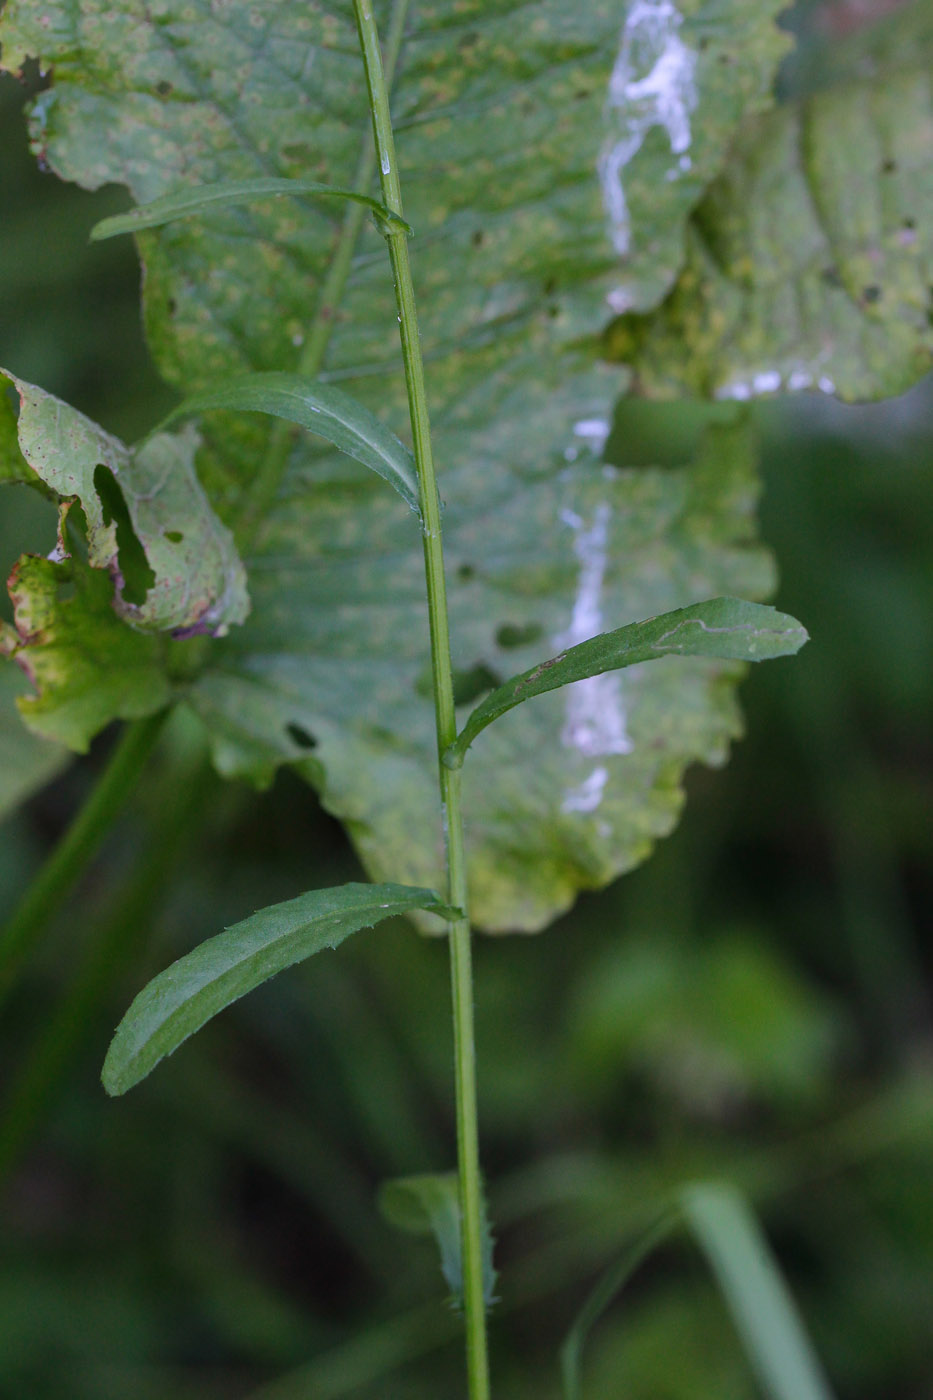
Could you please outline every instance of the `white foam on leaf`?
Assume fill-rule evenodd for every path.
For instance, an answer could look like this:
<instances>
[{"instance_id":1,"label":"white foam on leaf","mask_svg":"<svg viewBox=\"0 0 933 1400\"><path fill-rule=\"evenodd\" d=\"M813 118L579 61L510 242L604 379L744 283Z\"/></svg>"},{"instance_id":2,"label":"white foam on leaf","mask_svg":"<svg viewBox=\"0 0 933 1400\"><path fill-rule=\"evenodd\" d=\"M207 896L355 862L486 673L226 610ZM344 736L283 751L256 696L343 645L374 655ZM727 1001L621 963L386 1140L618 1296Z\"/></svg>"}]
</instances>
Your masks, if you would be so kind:
<instances>
[{"instance_id":1,"label":"white foam on leaf","mask_svg":"<svg viewBox=\"0 0 933 1400\"><path fill-rule=\"evenodd\" d=\"M567 688L561 743L588 758L631 753L633 746L628 733L620 676L613 672L578 680ZM580 563L580 577L569 628L553 641L562 650L587 640L600 632L603 626L601 602L608 552L611 511L609 503L598 505L591 527L575 511L562 511L562 520L575 531L574 551ZM592 811L599 805L609 772L599 764L581 784L568 792L562 805L563 811Z\"/></svg>"},{"instance_id":2,"label":"white foam on leaf","mask_svg":"<svg viewBox=\"0 0 933 1400\"><path fill-rule=\"evenodd\" d=\"M591 812L597 809L600 804L609 775L608 769L601 765L594 769L584 781L577 787L568 791L562 803L562 811L566 813L573 812Z\"/></svg>"},{"instance_id":3,"label":"white foam on leaf","mask_svg":"<svg viewBox=\"0 0 933 1400\"><path fill-rule=\"evenodd\" d=\"M610 425L607 419L599 417L578 420L574 425L573 430L575 436L583 439L591 450L596 456L601 456L610 432Z\"/></svg>"},{"instance_id":4,"label":"white foam on leaf","mask_svg":"<svg viewBox=\"0 0 933 1400\"><path fill-rule=\"evenodd\" d=\"M611 73L604 115L609 133L600 154L597 166L614 249L622 256L629 252L631 240L630 219L622 175L653 127L662 127L667 132L672 154L682 156L677 166L667 173L674 180L692 166L687 154L692 140L690 118L698 103L696 80L697 54L685 44L678 33L684 19L671 0L632 0L622 31L619 50Z\"/></svg>"}]
</instances>

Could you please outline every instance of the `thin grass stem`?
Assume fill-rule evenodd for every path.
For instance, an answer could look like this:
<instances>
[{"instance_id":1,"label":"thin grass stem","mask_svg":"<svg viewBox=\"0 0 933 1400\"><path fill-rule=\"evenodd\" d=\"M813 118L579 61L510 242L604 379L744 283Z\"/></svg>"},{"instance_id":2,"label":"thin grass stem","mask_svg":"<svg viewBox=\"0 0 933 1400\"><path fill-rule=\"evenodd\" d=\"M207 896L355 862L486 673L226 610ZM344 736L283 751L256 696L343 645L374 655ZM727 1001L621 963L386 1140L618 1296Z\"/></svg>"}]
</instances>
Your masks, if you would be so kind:
<instances>
[{"instance_id":1,"label":"thin grass stem","mask_svg":"<svg viewBox=\"0 0 933 1400\"><path fill-rule=\"evenodd\" d=\"M167 711L127 724L96 786L29 887L0 934L0 1001L7 992L20 966L50 918L61 907L79 876L99 849L119 813L134 790L159 735L167 713Z\"/></svg>"}]
</instances>

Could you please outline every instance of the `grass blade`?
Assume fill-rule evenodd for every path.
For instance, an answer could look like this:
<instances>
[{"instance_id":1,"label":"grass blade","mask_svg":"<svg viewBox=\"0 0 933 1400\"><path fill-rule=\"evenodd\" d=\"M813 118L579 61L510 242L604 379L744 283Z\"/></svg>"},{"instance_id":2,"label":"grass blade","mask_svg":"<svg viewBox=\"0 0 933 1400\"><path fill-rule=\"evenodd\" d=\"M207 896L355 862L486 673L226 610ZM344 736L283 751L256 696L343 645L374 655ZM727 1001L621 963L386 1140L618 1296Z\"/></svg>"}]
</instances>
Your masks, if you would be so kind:
<instances>
[{"instance_id":1,"label":"grass blade","mask_svg":"<svg viewBox=\"0 0 933 1400\"><path fill-rule=\"evenodd\" d=\"M472 713L460 733L444 754L444 762L451 767L459 767L470 744L484 728L515 706L538 695L602 673L670 655L691 655L733 660L760 661L795 653L809 639L806 630L793 618L770 607L733 598L715 598L598 635L511 679L489 695Z\"/></svg>"},{"instance_id":2,"label":"grass blade","mask_svg":"<svg viewBox=\"0 0 933 1400\"><path fill-rule=\"evenodd\" d=\"M568 1332L561 1348L560 1359L564 1400L582 1400L582 1351L592 1329L643 1262L679 1223L677 1214L670 1210L660 1217L637 1238L627 1248L602 1276L585 1302Z\"/></svg>"},{"instance_id":3,"label":"grass blade","mask_svg":"<svg viewBox=\"0 0 933 1400\"><path fill-rule=\"evenodd\" d=\"M418 486L412 455L407 447L363 405L339 389L295 373L265 372L235 378L216 389L204 391L185 400L160 426L159 431L183 419L218 410L251 411L265 413L299 425L333 443L336 447L382 476L400 493L412 510L419 512Z\"/></svg>"},{"instance_id":4,"label":"grass blade","mask_svg":"<svg viewBox=\"0 0 933 1400\"><path fill-rule=\"evenodd\" d=\"M461 1232L462 1228L457 1172L418 1175L394 1179L383 1184L379 1192L378 1203L381 1213L388 1222L398 1228L414 1234L433 1234L441 1255L441 1269L456 1304L462 1306L463 1286ZM496 1276L492 1261L493 1243L489 1221L485 1219L483 1266L485 1304L488 1309L494 1300Z\"/></svg>"},{"instance_id":5,"label":"grass blade","mask_svg":"<svg viewBox=\"0 0 933 1400\"><path fill-rule=\"evenodd\" d=\"M298 178L260 177L239 181L222 181L186 187L122 214L104 219L92 228L90 237L93 242L195 216L209 209L236 206L270 197L310 195L351 201L369 207L378 220L398 225L411 232L408 224L378 201L353 190L330 186L313 180Z\"/></svg>"},{"instance_id":6,"label":"grass blade","mask_svg":"<svg viewBox=\"0 0 933 1400\"><path fill-rule=\"evenodd\" d=\"M353 883L327 889L310 891L290 901L268 907L205 942L154 978L136 997L116 1031L105 1060L101 1079L109 1095L121 1095L151 1072L155 1065L220 1011L280 971L326 948L335 948L354 932L419 908L445 916L449 912L433 891L393 884L373 885Z\"/></svg>"},{"instance_id":7,"label":"grass blade","mask_svg":"<svg viewBox=\"0 0 933 1400\"><path fill-rule=\"evenodd\" d=\"M696 1184L682 1191L681 1202L687 1224L707 1258L729 1308L750 1362L770 1400L833 1400L832 1393L761 1228L743 1197L731 1186L715 1184Z\"/></svg>"}]
</instances>

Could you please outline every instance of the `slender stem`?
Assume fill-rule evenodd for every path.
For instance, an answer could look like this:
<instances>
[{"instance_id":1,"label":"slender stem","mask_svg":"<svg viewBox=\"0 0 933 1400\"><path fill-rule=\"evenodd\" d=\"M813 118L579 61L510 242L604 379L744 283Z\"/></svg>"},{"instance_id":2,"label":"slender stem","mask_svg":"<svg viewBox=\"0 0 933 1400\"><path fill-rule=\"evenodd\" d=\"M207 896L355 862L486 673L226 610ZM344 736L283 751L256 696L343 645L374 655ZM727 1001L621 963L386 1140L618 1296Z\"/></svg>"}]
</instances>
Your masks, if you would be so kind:
<instances>
[{"instance_id":1,"label":"slender stem","mask_svg":"<svg viewBox=\"0 0 933 1400\"><path fill-rule=\"evenodd\" d=\"M8 989L18 967L49 917L61 906L75 881L98 849L121 809L131 794L162 727L166 712L127 724L105 769L93 791L32 883L0 934L0 999Z\"/></svg>"},{"instance_id":2,"label":"slender stem","mask_svg":"<svg viewBox=\"0 0 933 1400\"><path fill-rule=\"evenodd\" d=\"M421 347L406 233L387 226L385 230L394 276L414 451L420 489L440 786L445 822L449 900L465 916L451 922L450 932L462 1254L469 1400L488 1400L489 1386L483 1269L483 1210L478 1143L471 950L466 863L462 819L460 773L446 768L440 758L456 735L448 614L439 499L433 459ZM384 204L401 217L403 212L386 83L371 0L353 0L364 61Z\"/></svg>"},{"instance_id":3,"label":"slender stem","mask_svg":"<svg viewBox=\"0 0 933 1400\"><path fill-rule=\"evenodd\" d=\"M0 1118L0 1184L9 1175L39 1125L45 1109L59 1091L78 1050L95 1025L94 1017L112 985L122 977L132 953L141 946L166 896L172 871L195 847L193 839L209 802L216 799L217 781L200 746L181 755L159 777L155 807L145 832L141 861L124 882L101 920L93 923L81 960L63 987L60 998L36 1029L35 1038L9 1084Z\"/></svg>"}]
</instances>

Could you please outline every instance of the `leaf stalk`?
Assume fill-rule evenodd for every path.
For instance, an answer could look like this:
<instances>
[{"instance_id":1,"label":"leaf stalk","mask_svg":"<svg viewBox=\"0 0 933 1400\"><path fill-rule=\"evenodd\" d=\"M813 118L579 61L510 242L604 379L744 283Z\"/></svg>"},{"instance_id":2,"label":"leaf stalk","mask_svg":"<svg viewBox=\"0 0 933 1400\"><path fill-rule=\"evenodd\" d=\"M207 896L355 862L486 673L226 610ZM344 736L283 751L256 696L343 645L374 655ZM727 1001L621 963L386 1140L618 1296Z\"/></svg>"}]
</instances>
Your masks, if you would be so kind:
<instances>
[{"instance_id":1,"label":"leaf stalk","mask_svg":"<svg viewBox=\"0 0 933 1400\"><path fill-rule=\"evenodd\" d=\"M489 1400L489 1381L483 1270L483 1211L478 1138L471 936L461 794L461 773L445 767L440 758L456 738L456 727L440 505L432 450L422 354L407 234L401 226L384 224L394 279L415 460L421 500L423 544L430 630L432 678L437 737L439 783L444 820L449 904L465 913L449 923L454 1042L459 1191L469 1400ZM372 0L353 0L363 58L384 205L400 219L404 217L388 95Z\"/></svg>"},{"instance_id":2,"label":"leaf stalk","mask_svg":"<svg viewBox=\"0 0 933 1400\"><path fill-rule=\"evenodd\" d=\"M119 813L133 792L165 721L167 710L126 725L104 771L91 794L32 883L0 934L0 1002L8 991L21 963L49 919L65 901L74 883L97 852Z\"/></svg>"}]
</instances>

